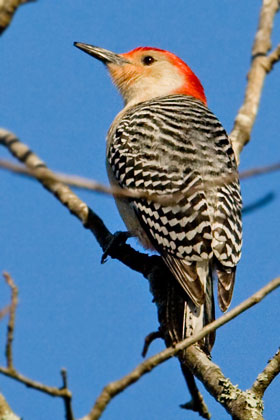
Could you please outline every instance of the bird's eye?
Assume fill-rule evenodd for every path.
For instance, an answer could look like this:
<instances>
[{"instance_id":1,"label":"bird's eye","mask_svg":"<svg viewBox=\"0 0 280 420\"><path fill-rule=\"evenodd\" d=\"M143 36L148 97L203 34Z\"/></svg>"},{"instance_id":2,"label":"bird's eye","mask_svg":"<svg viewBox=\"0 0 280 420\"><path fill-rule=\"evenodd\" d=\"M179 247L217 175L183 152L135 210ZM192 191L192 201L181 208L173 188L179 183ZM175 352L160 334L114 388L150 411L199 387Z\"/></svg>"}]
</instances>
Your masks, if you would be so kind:
<instances>
[{"instance_id":1,"label":"bird's eye","mask_svg":"<svg viewBox=\"0 0 280 420\"><path fill-rule=\"evenodd\" d=\"M155 59L151 56L144 56L142 59L143 64L146 65L150 65L154 63L155 61Z\"/></svg>"}]
</instances>

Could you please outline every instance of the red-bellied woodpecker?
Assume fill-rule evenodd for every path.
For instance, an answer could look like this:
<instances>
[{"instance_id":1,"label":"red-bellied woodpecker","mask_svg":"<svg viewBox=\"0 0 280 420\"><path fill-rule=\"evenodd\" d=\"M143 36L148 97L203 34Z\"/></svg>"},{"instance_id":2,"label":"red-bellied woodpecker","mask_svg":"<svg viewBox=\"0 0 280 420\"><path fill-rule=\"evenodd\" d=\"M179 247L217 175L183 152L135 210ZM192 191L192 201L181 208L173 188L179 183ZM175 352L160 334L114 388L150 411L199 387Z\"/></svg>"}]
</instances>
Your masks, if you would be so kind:
<instances>
[{"instance_id":1,"label":"red-bellied woodpecker","mask_svg":"<svg viewBox=\"0 0 280 420\"><path fill-rule=\"evenodd\" d=\"M225 311L230 304L234 285L236 265L240 259L242 236L241 213L241 200L237 169L233 151L225 130L207 106L204 90L198 78L184 62L172 53L157 48L141 47L124 54L116 54L104 49L81 43L74 43L77 47L106 64L113 80L124 99L125 107L116 117L108 133L107 156L107 168L111 184L153 195L174 197L174 201L167 204L147 198L116 199L119 211L130 232L139 238L144 247L158 251L171 272L187 294L183 337L196 333L205 324L204 309L206 296L212 289L212 271L216 271L218 279L218 299L221 310Z\"/></svg>"}]
</instances>

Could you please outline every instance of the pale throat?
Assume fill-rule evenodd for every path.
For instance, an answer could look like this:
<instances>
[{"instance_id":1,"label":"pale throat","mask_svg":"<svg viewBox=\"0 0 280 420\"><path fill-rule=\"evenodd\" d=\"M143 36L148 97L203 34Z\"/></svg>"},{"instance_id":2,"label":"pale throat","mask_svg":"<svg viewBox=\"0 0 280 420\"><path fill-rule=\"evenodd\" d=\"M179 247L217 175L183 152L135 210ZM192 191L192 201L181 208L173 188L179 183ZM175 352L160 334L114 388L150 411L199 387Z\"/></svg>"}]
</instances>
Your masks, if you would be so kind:
<instances>
[{"instance_id":1,"label":"pale throat","mask_svg":"<svg viewBox=\"0 0 280 420\"><path fill-rule=\"evenodd\" d=\"M149 77L140 77L136 79L134 83L129 85L126 89L120 89L125 103L126 108L136 104L140 102L146 101L153 98L165 96L177 93L185 86L186 82L186 78L182 74L178 72L174 72L174 68L167 67L162 71L156 73Z\"/></svg>"}]
</instances>

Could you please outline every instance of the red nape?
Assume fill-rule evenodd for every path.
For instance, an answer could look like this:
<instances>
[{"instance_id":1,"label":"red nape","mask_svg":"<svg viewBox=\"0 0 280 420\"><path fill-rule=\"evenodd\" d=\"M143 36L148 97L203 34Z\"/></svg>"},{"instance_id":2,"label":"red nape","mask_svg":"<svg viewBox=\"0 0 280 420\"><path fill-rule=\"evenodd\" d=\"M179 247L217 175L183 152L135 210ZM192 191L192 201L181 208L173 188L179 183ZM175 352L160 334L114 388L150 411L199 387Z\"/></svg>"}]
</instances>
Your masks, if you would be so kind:
<instances>
[{"instance_id":1,"label":"red nape","mask_svg":"<svg viewBox=\"0 0 280 420\"><path fill-rule=\"evenodd\" d=\"M189 67L189 71L187 75L186 73L186 84L175 92L177 94L183 94L192 96L198 99L204 103L206 106L207 104L207 100L204 91L204 89L200 81L197 76L193 73L191 69Z\"/></svg>"},{"instance_id":2,"label":"red nape","mask_svg":"<svg viewBox=\"0 0 280 420\"><path fill-rule=\"evenodd\" d=\"M181 72L184 75L186 83L179 89L173 93L178 94L190 95L202 101L207 106L207 100L205 94L204 89L200 81L196 75L184 61L174 54L166 50L161 49L154 47L138 47L122 55L129 56L133 56L134 53L144 51L155 51L160 52L166 55L171 63L175 65Z\"/></svg>"},{"instance_id":3,"label":"red nape","mask_svg":"<svg viewBox=\"0 0 280 420\"><path fill-rule=\"evenodd\" d=\"M176 67L180 69L185 76L186 84L175 93L184 94L192 96L202 101L207 106L207 100L204 91L204 89L199 79L186 63L174 54L168 51L165 51L166 55L168 56L170 60Z\"/></svg>"}]
</instances>

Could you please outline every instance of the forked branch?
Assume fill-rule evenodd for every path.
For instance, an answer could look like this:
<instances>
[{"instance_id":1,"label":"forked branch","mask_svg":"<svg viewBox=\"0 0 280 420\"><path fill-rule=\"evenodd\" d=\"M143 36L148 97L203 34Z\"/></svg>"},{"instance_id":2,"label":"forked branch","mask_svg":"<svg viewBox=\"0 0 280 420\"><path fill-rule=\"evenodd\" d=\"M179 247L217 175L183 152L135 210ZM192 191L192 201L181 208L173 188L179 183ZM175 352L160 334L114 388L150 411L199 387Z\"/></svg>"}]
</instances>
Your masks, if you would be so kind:
<instances>
[{"instance_id":1,"label":"forked branch","mask_svg":"<svg viewBox=\"0 0 280 420\"><path fill-rule=\"evenodd\" d=\"M65 369L61 372L63 383L62 388L51 387L29 378L18 372L14 366L13 359L13 345L16 311L18 300L18 290L16 284L8 272L4 272L3 275L11 291L11 304L6 308L9 308L9 316L6 343L6 361L7 367L0 366L0 373L16 380L29 387L45 393L54 397L62 397L65 403L66 415L66 420L75 420L72 413L71 402L72 395L67 386L67 375ZM19 418L14 415L2 395L0 393L0 419L7 419L16 420ZM11 417L1 417L2 412L7 414L11 413Z\"/></svg>"},{"instance_id":2,"label":"forked branch","mask_svg":"<svg viewBox=\"0 0 280 420\"><path fill-rule=\"evenodd\" d=\"M264 370L258 376L252 387L252 391L260 398L262 398L264 394L264 393L270 384L274 379L280 372L280 350L278 350L274 356L268 363Z\"/></svg>"},{"instance_id":3,"label":"forked branch","mask_svg":"<svg viewBox=\"0 0 280 420\"><path fill-rule=\"evenodd\" d=\"M280 277L273 280L256 293L236 307L218 319L204 327L196 336L184 340L172 347L170 347L155 355L147 359L127 375L118 381L112 382L105 387L100 395L97 399L90 413L81 420L95 420L99 419L112 398L140 379L144 375L165 361L177 355L191 346L213 331L232 320L240 314L261 301L268 294L280 286ZM185 352L184 356L189 364L188 367L200 379L211 394L225 407L228 412L236 418L244 419L249 417L240 417L246 401L247 395L235 386L231 384L230 380L225 377L219 367L209 360L206 354L193 345L191 352ZM258 403L258 417L251 417L257 419L262 419L261 410L262 405L260 400ZM235 398L238 393L240 400L240 406ZM249 404L246 410L247 416L250 409ZM198 364L201 364L201 369L197 369ZM255 396L256 402L259 396Z\"/></svg>"}]
</instances>

